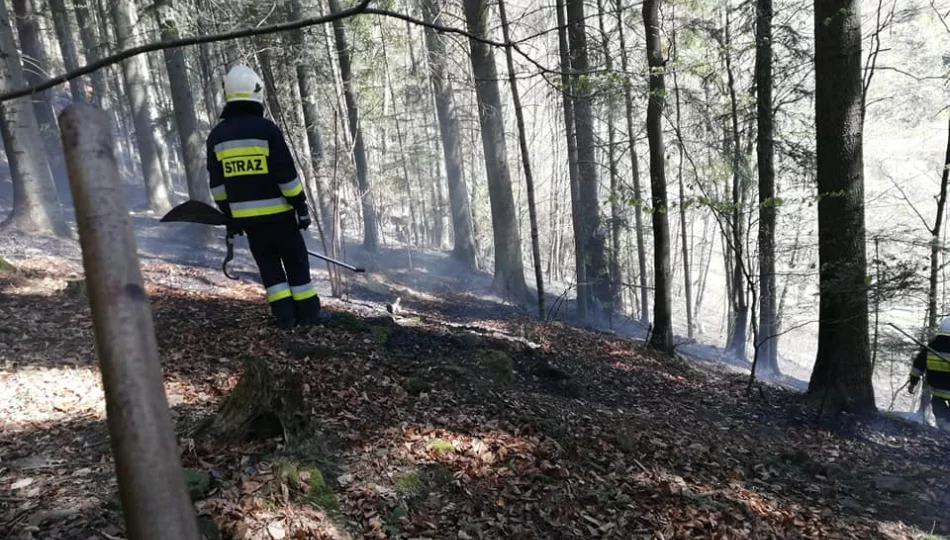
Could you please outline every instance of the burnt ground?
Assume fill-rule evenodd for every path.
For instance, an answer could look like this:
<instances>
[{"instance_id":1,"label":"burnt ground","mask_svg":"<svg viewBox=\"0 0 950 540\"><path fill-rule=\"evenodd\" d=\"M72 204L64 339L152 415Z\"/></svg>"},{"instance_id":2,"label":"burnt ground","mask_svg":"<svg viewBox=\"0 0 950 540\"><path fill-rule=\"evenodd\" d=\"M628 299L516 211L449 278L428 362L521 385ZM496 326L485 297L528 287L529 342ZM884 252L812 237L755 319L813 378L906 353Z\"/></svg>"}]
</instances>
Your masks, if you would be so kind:
<instances>
[{"instance_id":1,"label":"burnt ground","mask_svg":"<svg viewBox=\"0 0 950 540\"><path fill-rule=\"evenodd\" d=\"M244 280L228 281L216 268L221 253L172 243L149 240L147 227L139 243L165 375L165 386L202 523L210 538L665 538L922 538L924 533L950 535L948 461L950 439L933 430L888 418L820 417L794 392L768 385L747 393L745 377L644 350L639 342L528 318L522 309L483 294L486 274L449 275L433 263L423 272L398 261L399 251L363 260L370 268L369 279L352 282L352 302L326 301L333 316L324 326L287 333L271 328L245 251L236 262ZM5 238L0 253L16 265L0 274L0 538L124 538L90 318L75 246ZM236 384L246 356L264 359L274 371L290 370L303 376L307 428L288 441L276 438L227 445L195 439L191 432ZM391 319L381 305L400 295L409 312ZM346 258L359 261L361 254L354 247Z\"/></svg>"}]
</instances>

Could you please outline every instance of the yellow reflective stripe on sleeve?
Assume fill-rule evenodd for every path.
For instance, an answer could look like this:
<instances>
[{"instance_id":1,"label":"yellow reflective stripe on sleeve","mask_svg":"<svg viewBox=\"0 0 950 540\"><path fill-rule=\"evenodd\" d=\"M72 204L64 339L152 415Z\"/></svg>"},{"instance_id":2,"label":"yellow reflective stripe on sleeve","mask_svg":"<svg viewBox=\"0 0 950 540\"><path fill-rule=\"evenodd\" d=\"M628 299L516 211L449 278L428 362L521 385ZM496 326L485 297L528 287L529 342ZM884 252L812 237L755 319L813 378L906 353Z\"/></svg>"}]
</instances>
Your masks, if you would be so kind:
<instances>
[{"instance_id":1,"label":"yellow reflective stripe on sleeve","mask_svg":"<svg viewBox=\"0 0 950 540\"><path fill-rule=\"evenodd\" d=\"M317 295L317 293L312 283L308 283L308 284L300 286L292 286L291 288L293 299L296 301L302 301L313 297Z\"/></svg>"},{"instance_id":2,"label":"yellow reflective stripe on sleeve","mask_svg":"<svg viewBox=\"0 0 950 540\"><path fill-rule=\"evenodd\" d=\"M211 187L211 191L214 201L227 201L227 196L226 187L223 185L212 188Z\"/></svg>"},{"instance_id":3,"label":"yellow reflective stripe on sleeve","mask_svg":"<svg viewBox=\"0 0 950 540\"><path fill-rule=\"evenodd\" d=\"M285 282L266 288L268 302L273 303L285 299L290 298L292 295L291 289L288 283Z\"/></svg>"},{"instance_id":4,"label":"yellow reflective stripe on sleeve","mask_svg":"<svg viewBox=\"0 0 950 540\"><path fill-rule=\"evenodd\" d=\"M941 398L950 400L950 390L947 390L934 388L929 385L927 385L929 392L934 396Z\"/></svg>"},{"instance_id":5,"label":"yellow reflective stripe on sleeve","mask_svg":"<svg viewBox=\"0 0 950 540\"><path fill-rule=\"evenodd\" d=\"M927 360L927 370L930 371L946 372L950 372L950 363L937 356L933 355L928 355Z\"/></svg>"},{"instance_id":6,"label":"yellow reflective stripe on sleeve","mask_svg":"<svg viewBox=\"0 0 950 540\"><path fill-rule=\"evenodd\" d=\"M233 218L246 218L271 215L285 212L292 211L293 207L283 198L275 198L266 200L239 202L231 203L230 207Z\"/></svg>"},{"instance_id":7,"label":"yellow reflective stripe on sleeve","mask_svg":"<svg viewBox=\"0 0 950 540\"><path fill-rule=\"evenodd\" d=\"M280 184L278 185L284 197L294 197L298 195L302 192L302 185L299 178L295 178L289 182Z\"/></svg>"}]
</instances>

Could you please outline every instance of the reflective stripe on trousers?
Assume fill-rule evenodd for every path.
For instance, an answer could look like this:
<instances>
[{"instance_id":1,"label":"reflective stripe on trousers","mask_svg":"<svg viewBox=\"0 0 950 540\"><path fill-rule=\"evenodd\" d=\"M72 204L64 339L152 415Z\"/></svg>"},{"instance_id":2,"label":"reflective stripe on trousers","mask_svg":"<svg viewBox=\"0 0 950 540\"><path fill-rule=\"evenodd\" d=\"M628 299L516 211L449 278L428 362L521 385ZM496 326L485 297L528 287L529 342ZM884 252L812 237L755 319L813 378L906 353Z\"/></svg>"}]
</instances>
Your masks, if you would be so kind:
<instances>
[{"instance_id":1,"label":"reflective stripe on trousers","mask_svg":"<svg viewBox=\"0 0 950 540\"><path fill-rule=\"evenodd\" d=\"M309 281L307 284L299 286L291 286L292 296L295 301L302 301L313 297L317 295L315 288Z\"/></svg>"},{"instance_id":2,"label":"reflective stripe on trousers","mask_svg":"<svg viewBox=\"0 0 950 540\"><path fill-rule=\"evenodd\" d=\"M283 282L266 288L268 302L272 303L292 297L292 292L289 283Z\"/></svg>"}]
</instances>

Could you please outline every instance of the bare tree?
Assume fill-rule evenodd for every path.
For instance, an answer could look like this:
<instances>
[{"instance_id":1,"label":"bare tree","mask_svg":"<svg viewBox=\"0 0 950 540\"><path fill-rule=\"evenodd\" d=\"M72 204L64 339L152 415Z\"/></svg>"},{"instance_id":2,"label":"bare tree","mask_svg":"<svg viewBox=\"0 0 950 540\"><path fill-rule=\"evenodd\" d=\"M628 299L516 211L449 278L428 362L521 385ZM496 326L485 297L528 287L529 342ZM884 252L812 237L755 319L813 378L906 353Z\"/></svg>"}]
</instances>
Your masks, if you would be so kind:
<instances>
[{"instance_id":1,"label":"bare tree","mask_svg":"<svg viewBox=\"0 0 950 540\"><path fill-rule=\"evenodd\" d=\"M69 14L64 0L49 0L56 37L59 43L64 65L67 71L73 71L79 67L79 58L75 40L72 31ZM80 102L85 100L81 80L74 80L69 83L73 101Z\"/></svg>"}]
</instances>

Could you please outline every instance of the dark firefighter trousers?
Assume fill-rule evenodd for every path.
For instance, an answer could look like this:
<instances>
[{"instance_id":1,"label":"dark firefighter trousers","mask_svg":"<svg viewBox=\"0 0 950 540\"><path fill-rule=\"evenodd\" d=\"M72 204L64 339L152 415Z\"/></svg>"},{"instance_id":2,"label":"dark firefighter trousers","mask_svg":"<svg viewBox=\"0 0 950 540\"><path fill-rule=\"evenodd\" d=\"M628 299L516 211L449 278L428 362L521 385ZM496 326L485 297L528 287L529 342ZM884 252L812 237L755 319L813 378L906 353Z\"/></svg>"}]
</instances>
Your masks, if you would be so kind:
<instances>
[{"instance_id":1,"label":"dark firefighter trousers","mask_svg":"<svg viewBox=\"0 0 950 540\"><path fill-rule=\"evenodd\" d=\"M256 261L272 313L276 319L279 326L286 327L292 326L296 322L300 324L314 324L319 314L320 306L316 291L311 281L309 258L306 245L292 213L288 212L278 220L246 226L245 230L252 255Z\"/></svg>"}]
</instances>

